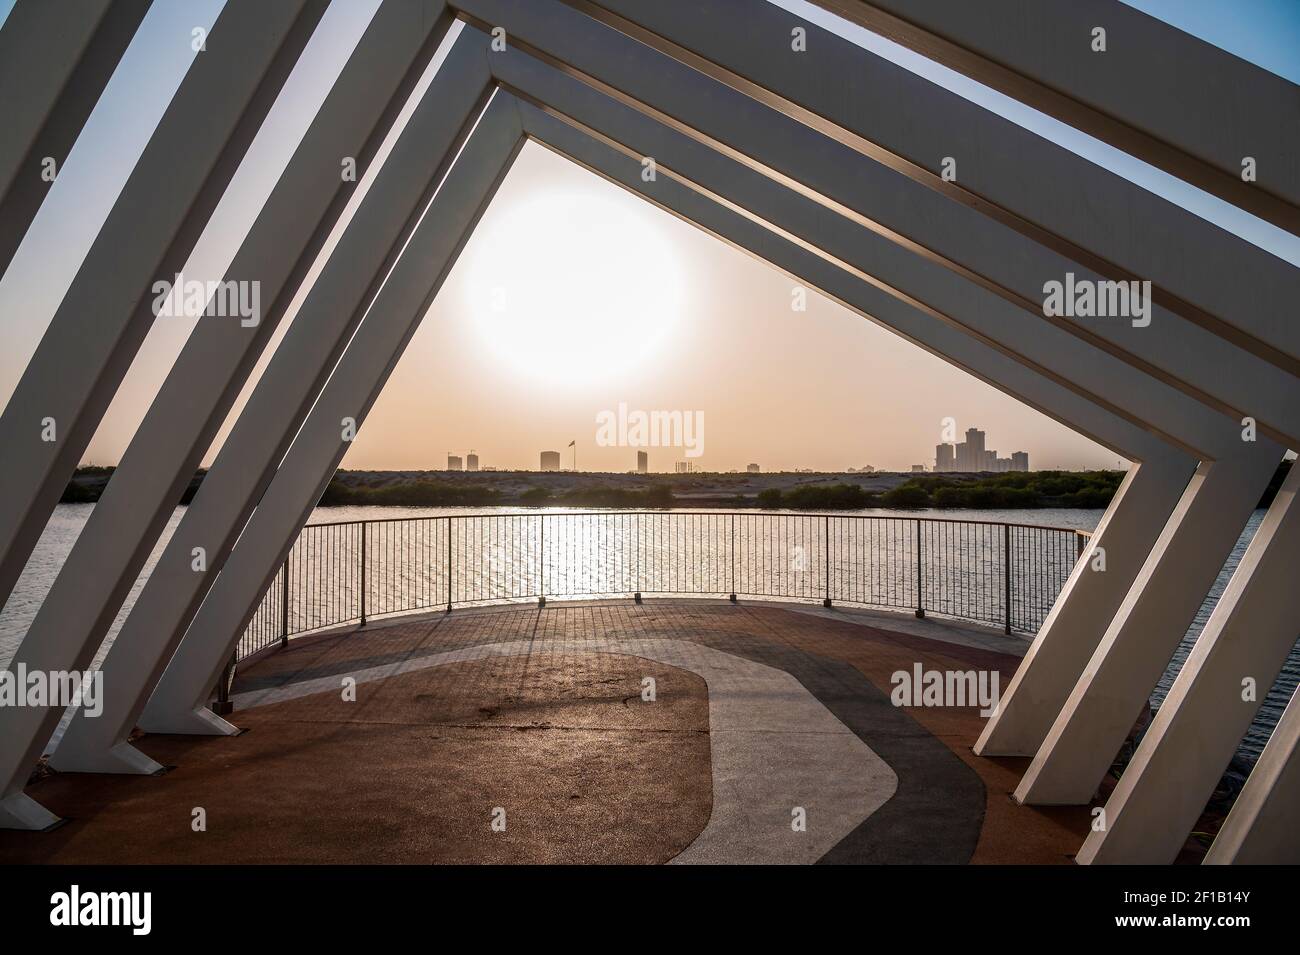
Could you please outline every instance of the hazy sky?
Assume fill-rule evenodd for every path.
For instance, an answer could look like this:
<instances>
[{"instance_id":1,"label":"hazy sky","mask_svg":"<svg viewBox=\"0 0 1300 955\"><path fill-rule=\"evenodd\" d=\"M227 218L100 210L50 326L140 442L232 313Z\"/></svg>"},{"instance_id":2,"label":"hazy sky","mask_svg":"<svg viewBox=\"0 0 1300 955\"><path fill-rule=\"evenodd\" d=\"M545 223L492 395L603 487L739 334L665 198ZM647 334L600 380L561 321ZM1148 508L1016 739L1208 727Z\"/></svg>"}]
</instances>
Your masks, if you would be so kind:
<instances>
[{"instance_id":1,"label":"hazy sky","mask_svg":"<svg viewBox=\"0 0 1300 955\"><path fill-rule=\"evenodd\" d=\"M987 430L990 448L1030 451L1032 467L1116 466L1115 455L812 292L805 313L792 312L790 279L532 143L524 149L356 440L344 467L442 468L447 451L477 450L485 466L537 467L537 452L577 443L581 469L628 470L636 450L596 447L596 414L626 404L630 409L699 411L704 418L703 468L727 470L756 460L766 469L929 466L944 417ZM191 60L190 29L214 22L222 0L155 3L0 285L0 401L6 401L111 204ZM219 278L379 0L335 0L184 270L190 277ZM1104 165L1298 265L1300 240L887 42L795 0L780 0L787 7ZM1295 0L1134 0L1131 4L1299 82L1300 3ZM85 458L91 463L116 463L192 325L182 319L157 322ZM670 470L681 450L650 449L652 470ZM12 3L0 0L0 18Z\"/></svg>"}]
</instances>

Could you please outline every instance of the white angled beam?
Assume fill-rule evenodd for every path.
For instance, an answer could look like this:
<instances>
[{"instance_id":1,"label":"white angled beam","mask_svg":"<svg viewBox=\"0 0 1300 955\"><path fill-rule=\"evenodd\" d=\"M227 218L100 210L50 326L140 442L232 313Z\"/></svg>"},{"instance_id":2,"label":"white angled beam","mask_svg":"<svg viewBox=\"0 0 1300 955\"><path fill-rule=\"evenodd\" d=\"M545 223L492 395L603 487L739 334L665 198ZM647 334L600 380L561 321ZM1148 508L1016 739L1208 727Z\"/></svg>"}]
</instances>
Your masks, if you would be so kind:
<instances>
[{"instance_id":1,"label":"white angled beam","mask_svg":"<svg viewBox=\"0 0 1300 955\"><path fill-rule=\"evenodd\" d=\"M1300 87L1118 0L1092 0L1088 3L1047 3L1037 0L883 0L813 0L825 8L1084 131L1294 233L1300 234ZM1248 155L1256 160L1257 180L1243 181L1243 160Z\"/></svg>"},{"instance_id":2,"label":"white angled beam","mask_svg":"<svg viewBox=\"0 0 1300 955\"><path fill-rule=\"evenodd\" d=\"M0 828L39 831L48 829L57 825L61 820L23 792L19 791L0 797Z\"/></svg>"},{"instance_id":3,"label":"white angled beam","mask_svg":"<svg viewBox=\"0 0 1300 955\"><path fill-rule=\"evenodd\" d=\"M36 0L18 0L0 27L0 127L6 131L0 143L0 195L5 194L17 176L26 156L53 112L59 99L110 8L110 0L84 0L73 18L53 4Z\"/></svg>"},{"instance_id":4,"label":"white angled beam","mask_svg":"<svg viewBox=\"0 0 1300 955\"><path fill-rule=\"evenodd\" d=\"M1223 566L1284 452L1267 440L1243 444L1238 454L1220 461L1202 463L1186 489L1162 535L1015 792L1015 799L1028 805L1085 804L1091 800Z\"/></svg>"},{"instance_id":5,"label":"white angled beam","mask_svg":"<svg viewBox=\"0 0 1300 955\"><path fill-rule=\"evenodd\" d=\"M252 511L378 287L445 168L459 137L482 103L489 76L481 47L456 41L413 112L280 343L150 575L102 665L105 684L129 704L114 713L140 713L140 725L159 730L144 705ZM194 571L195 547L203 548L206 570ZM132 728L128 719L113 729L119 743ZM208 732L225 730L219 721Z\"/></svg>"},{"instance_id":6,"label":"white angled beam","mask_svg":"<svg viewBox=\"0 0 1300 955\"><path fill-rule=\"evenodd\" d=\"M1042 326L1036 335L1026 335L1023 311L985 288L956 275L912 249L842 216L827 215L825 207L794 189L776 188L774 180L525 53L510 49L490 57L494 77L507 88L574 118L641 156L654 156L657 166L712 195L724 196L763 220L795 234L856 271L882 291L980 337L1119 416L1142 428L1170 427L1181 442L1197 441L1196 422L1207 436L1220 429L1218 417L1184 396L1052 326ZM807 165L815 165L827 155L820 147L832 145L817 133L798 127L765 136L759 123L736 137L748 147L763 150L765 140L779 139L800 150ZM837 172L830 184L853 178ZM1090 434L1084 420L1071 423ZM699 76L705 87L717 85Z\"/></svg>"},{"instance_id":7,"label":"white angled beam","mask_svg":"<svg viewBox=\"0 0 1300 955\"><path fill-rule=\"evenodd\" d=\"M0 476L0 601L6 600L152 322L153 282L179 272L325 6L324 0L294 0L268 5L252 0L229 0L141 155L79 269L0 418L0 442L8 457ZM73 661L50 658L50 666L72 667Z\"/></svg>"},{"instance_id":8,"label":"white angled beam","mask_svg":"<svg viewBox=\"0 0 1300 955\"><path fill-rule=\"evenodd\" d=\"M451 23L442 0L384 0L362 35L227 270L225 281L257 282L264 310L249 328L236 317L212 317L199 321L63 564L25 639L41 644L61 633L78 634L92 647L98 647L254 365L276 328L392 123ZM108 682L101 709L93 720L77 715L70 723L49 763L60 771L153 772L159 767L130 748L117 749L129 734L144 702L137 688L161 671L162 662L143 656L136 659L131 680ZM347 159L354 160L355 176L344 178ZM124 642L118 655L131 653L133 645Z\"/></svg>"},{"instance_id":9,"label":"white angled beam","mask_svg":"<svg viewBox=\"0 0 1300 955\"><path fill-rule=\"evenodd\" d=\"M617 18L620 28L840 139L930 188L970 204L1029 237L1059 247L1067 256L1109 276L1152 280L1159 300L1176 312L1222 336L1245 335L1242 346L1294 372L1300 357L1300 324L1290 320L1289 306L1300 296L1300 270L1097 165L885 59L775 6L736 0L657 0L582 0L581 8ZM536 0L454 0L456 6L493 23L515 18L524 8L541 9ZM957 180L944 183L939 172L944 156L957 159ZM791 32L796 25L805 30L806 51L792 51ZM1124 216L1095 214L1097 209L1124 210Z\"/></svg>"},{"instance_id":10,"label":"white angled beam","mask_svg":"<svg viewBox=\"0 0 1300 955\"><path fill-rule=\"evenodd\" d=\"M1203 864L1295 864L1300 861L1300 690L1296 690L1205 858Z\"/></svg>"},{"instance_id":11,"label":"white angled beam","mask_svg":"<svg viewBox=\"0 0 1300 955\"><path fill-rule=\"evenodd\" d=\"M1091 537L1088 548L1079 561L975 745L974 751L981 756L1033 756L1038 750L1159 537L1195 470L1196 463L1181 453L1169 452L1136 463L1130 470Z\"/></svg>"},{"instance_id":12,"label":"white angled beam","mask_svg":"<svg viewBox=\"0 0 1300 955\"><path fill-rule=\"evenodd\" d=\"M1146 326L1115 316L1087 318L1044 317L1044 284L1072 275L1097 279L1079 260L1056 251L1046 235L1026 236L964 204L865 157L859 152L555 0L451 0L456 7L503 28L512 43L561 62L682 130L824 198L830 209L856 218L945 268L982 286L1017 310L1021 337L1032 343L1072 338L1238 421L1250 414L1265 433L1293 433L1300 445L1300 378L1156 304ZM1124 209L1125 190L1107 188L1109 173L1086 163L1095 194L1078 200L1085 211L1112 202ZM1143 225L1135 216L1086 216L1089 221L1105 220L1100 238L1117 245ZM1177 429L1157 423L1158 408L1143 400L1127 404L1168 435ZM823 69L823 56L793 54L800 75ZM1290 329L1279 303L1267 320ZM771 6L755 5L755 17L766 18ZM1253 249L1262 271L1271 257ZM1210 446L1195 445L1210 458L1220 453ZM1300 270L1292 269L1296 292L1300 296ZM1103 377L1089 378L1101 392ZM858 49L856 59L873 59ZM953 104L954 122L961 111Z\"/></svg>"},{"instance_id":13,"label":"white angled beam","mask_svg":"<svg viewBox=\"0 0 1300 955\"><path fill-rule=\"evenodd\" d=\"M175 656L149 707L153 712L183 687L187 690L180 715L194 714L200 718L207 694L238 643L247 615L271 581L349 447L347 420L359 428L499 184L523 141L517 112L511 96L498 93L488 106L343 355L235 547Z\"/></svg>"},{"instance_id":14,"label":"white angled beam","mask_svg":"<svg viewBox=\"0 0 1300 955\"><path fill-rule=\"evenodd\" d=\"M56 176L150 5L150 0L83 0L70 15L65 6L40 0L19 0L0 30L0 128L6 132L0 143L0 275L4 274L54 180L46 163L53 161Z\"/></svg>"},{"instance_id":15,"label":"white angled beam","mask_svg":"<svg viewBox=\"0 0 1300 955\"><path fill-rule=\"evenodd\" d=\"M854 311L1069 426L1081 429L1109 448L1133 447L1130 457L1143 460L1182 454L1084 395L1081 389L1040 371L1001 343L919 304L857 269L864 231L849 221L823 215L815 202L728 159L710 152L670 129L631 114L623 105L597 94L598 107L577 91L592 92L555 70L547 83L503 67L504 58L494 58L494 71L530 100L545 96L546 111L525 100L520 107L528 134L592 171L820 291ZM658 156L664 157L654 182L640 180L640 156L621 136L643 145L652 127ZM705 184L727 183L736 200L720 199Z\"/></svg>"},{"instance_id":16,"label":"white angled beam","mask_svg":"<svg viewBox=\"0 0 1300 955\"><path fill-rule=\"evenodd\" d=\"M1296 641L1300 607L1296 568L1300 566L1300 468L1294 464L1155 718L1107 802L1104 830L1092 832L1077 856L1080 863L1167 864L1173 862L1205 806ZM1300 852L1288 861L1300 862Z\"/></svg>"}]
</instances>

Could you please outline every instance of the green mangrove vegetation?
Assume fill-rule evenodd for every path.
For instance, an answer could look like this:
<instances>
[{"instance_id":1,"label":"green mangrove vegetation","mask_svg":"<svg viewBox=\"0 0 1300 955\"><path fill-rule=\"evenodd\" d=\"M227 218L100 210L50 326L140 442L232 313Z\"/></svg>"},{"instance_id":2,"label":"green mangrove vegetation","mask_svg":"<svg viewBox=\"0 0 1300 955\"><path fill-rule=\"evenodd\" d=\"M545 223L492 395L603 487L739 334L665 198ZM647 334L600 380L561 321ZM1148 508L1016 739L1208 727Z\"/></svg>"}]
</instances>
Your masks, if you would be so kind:
<instances>
[{"instance_id":1,"label":"green mangrove vegetation","mask_svg":"<svg viewBox=\"0 0 1300 955\"><path fill-rule=\"evenodd\" d=\"M778 488L765 489L757 497L759 506L765 508L839 510L870 508L950 508L973 509L1068 508L1105 508L1123 479L1123 471L1066 472L1042 471L971 476L940 474L918 475L887 491L877 492L847 484L805 486L783 491Z\"/></svg>"}]
</instances>

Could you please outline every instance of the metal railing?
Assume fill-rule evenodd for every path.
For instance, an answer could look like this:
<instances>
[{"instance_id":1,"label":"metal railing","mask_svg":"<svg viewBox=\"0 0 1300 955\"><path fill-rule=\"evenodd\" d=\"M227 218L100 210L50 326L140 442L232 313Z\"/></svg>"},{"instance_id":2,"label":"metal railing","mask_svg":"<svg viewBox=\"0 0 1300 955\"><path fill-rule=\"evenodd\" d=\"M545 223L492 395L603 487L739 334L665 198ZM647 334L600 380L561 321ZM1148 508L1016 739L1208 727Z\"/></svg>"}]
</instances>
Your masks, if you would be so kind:
<instances>
[{"instance_id":1,"label":"metal railing","mask_svg":"<svg viewBox=\"0 0 1300 955\"><path fill-rule=\"evenodd\" d=\"M556 599L691 596L794 600L929 613L1003 627L1006 632L1037 632L1084 548L1087 532L1033 525L936 518L747 512L613 512L607 511L418 517L306 525L254 613L240 642L237 660L296 635L354 622L438 608Z\"/></svg>"}]
</instances>

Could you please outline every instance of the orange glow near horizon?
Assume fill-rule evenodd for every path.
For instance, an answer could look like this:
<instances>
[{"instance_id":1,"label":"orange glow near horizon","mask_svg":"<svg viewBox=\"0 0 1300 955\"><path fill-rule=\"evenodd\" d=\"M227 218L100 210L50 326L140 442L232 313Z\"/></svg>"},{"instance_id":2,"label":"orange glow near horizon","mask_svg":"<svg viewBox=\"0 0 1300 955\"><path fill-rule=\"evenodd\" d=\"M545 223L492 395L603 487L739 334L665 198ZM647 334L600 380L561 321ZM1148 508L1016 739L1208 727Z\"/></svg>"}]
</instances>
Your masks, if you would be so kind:
<instances>
[{"instance_id":1,"label":"orange glow near horizon","mask_svg":"<svg viewBox=\"0 0 1300 955\"><path fill-rule=\"evenodd\" d=\"M860 468L907 470L914 462L931 464L944 417L988 431L988 445L1003 454L1028 449L1032 468L1116 467L1120 459L1075 433L809 289L806 312L792 309L793 279L532 142L524 147L342 464L356 469L441 469L448 454L476 450L484 467L536 469L541 450L564 450L575 440L581 469L624 472L634 468L637 448L600 445L596 417L619 408L703 414L705 441L696 468L727 471L758 462L766 470ZM648 447L650 469L667 472L687 456L681 447Z\"/></svg>"}]
</instances>

